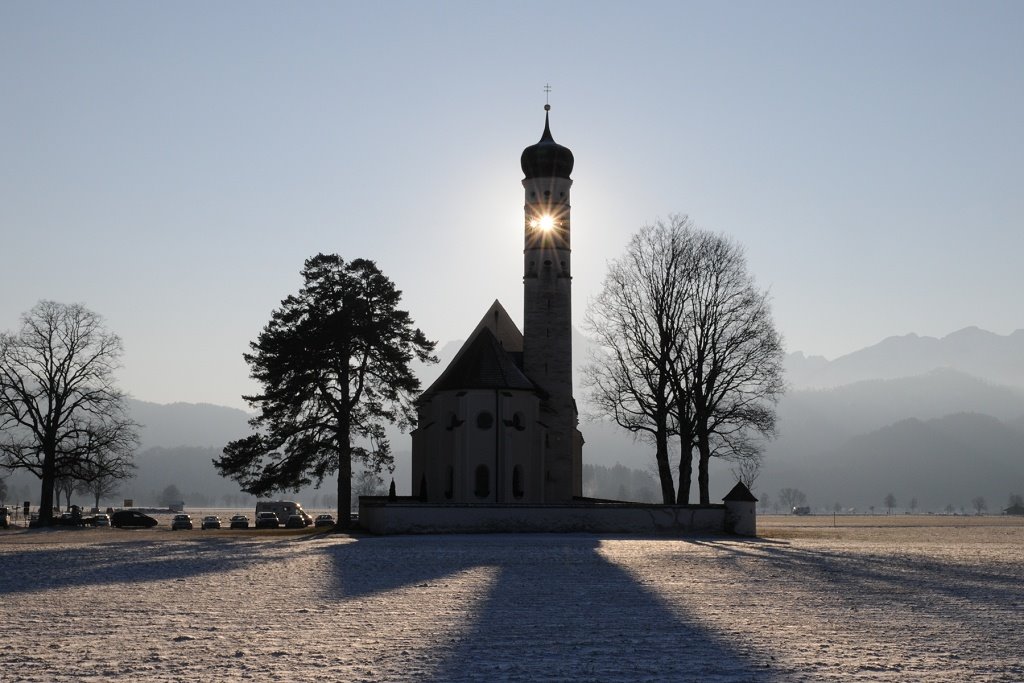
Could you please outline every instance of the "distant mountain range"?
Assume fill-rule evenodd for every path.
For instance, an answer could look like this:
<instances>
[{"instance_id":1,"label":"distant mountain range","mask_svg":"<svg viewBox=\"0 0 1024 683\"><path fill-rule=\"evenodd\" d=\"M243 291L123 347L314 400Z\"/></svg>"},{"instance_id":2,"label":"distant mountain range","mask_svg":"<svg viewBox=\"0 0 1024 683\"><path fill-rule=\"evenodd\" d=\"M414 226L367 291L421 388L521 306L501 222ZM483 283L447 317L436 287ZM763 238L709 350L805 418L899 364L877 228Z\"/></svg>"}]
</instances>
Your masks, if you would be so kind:
<instances>
[{"instance_id":1,"label":"distant mountain range","mask_svg":"<svg viewBox=\"0 0 1024 683\"><path fill-rule=\"evenodd\" d=\"M924 374L939 368L948 368L997 384L1024 389L1024 328L1007 335L1000 335L974 327L968 327L939 338L911 334L890 337L874 345L829 361L820 356L807 356L798 352L787 355L785 363L786 377L790 385L797 388L828 388L871 379L892 379Z\"/></svg>"}]
</instances>

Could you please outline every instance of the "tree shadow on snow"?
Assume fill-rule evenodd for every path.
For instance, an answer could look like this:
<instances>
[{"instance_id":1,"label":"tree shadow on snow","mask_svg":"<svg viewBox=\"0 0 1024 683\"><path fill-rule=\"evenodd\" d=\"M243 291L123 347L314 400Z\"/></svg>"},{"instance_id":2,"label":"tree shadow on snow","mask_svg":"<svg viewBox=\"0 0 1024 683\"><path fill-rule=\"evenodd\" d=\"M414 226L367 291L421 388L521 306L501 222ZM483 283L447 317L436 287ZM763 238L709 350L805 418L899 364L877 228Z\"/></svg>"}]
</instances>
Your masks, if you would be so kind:
<instances>
[{"instance_id":1,"label":"tree shadow on snow","mask_svg":"<svg viewBox=\"0 0 1024 683\"><path fill-rule=\"evenodd\" d=\"M768 571L798 578L799 582L813 590L832 592L878 602L894 608L915 608L926 602L940 617L958 625L964 623L967 611L976 609L1004 611L1018 619L1024 602L1024 591L1020 579L1020 569L1009 567L1006 573L989 570L982 564L948 561L905 553L847 553L831 550L794 548L788 544L755 542L750 544L716 544L716 549L733 557L728 563L742 570L742 562L754 562L767 566Z\"/></svg>"},{"instance_id":2,"label":"tree shadow on snow","mask_svg":"<svg viewBox=\"0 0 1024 683\"><path fill-rule=\"evenodd\" d=\"M4 566L0 572L0 595L25 593L57 589L122 584L144 584L148 582L171 581L209 574L221 573L262 559L258 544L232 543L232 552L225 552L224 544L199 541L170 543L157 541L125 542L112 541L107 543L71 544L62 547L42 550L27 545L25 552L14 552L3 554Z\"/></svg>"},{"instance_id":3,"label":"tree shadow on snow","mask_svg":"<svg viewBox=\"0 0 1024 683\"><path fill-rule=\"evenodd\" d=\"M430 590L453 574L479 567L495 568L494 578L464 630L455 635L439 632L434 647L443 662L432 681L486 680L633 680L771 681L776 678L765 665L765 656L742 651L735 642L669 605L629 573L599 553L600 538L583 535L478 535L369 538L327 549L335 563L335 597L356 597L410 586Z\"/></svg>"}]
</instances>

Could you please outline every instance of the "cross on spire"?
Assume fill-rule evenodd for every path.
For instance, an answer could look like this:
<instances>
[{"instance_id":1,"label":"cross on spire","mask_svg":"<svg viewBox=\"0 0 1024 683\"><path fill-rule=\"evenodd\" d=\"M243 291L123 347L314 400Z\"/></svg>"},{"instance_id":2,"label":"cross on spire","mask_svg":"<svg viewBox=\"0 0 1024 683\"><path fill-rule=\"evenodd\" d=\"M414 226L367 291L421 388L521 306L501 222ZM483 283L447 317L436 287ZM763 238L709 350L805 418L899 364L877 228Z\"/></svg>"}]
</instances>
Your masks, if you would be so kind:
<instances>
[{"instance_id":1,"label":"cross on spire","mask_svg":"<svg viewBox=\"0 0 1024 683\"><path fill-rule=\"evenodd\" d=\"M549 95L552 89L549 84L545 84L543 89L545 93L545 111L550 109L549 99Z\"/></svg>"}]
</instances>

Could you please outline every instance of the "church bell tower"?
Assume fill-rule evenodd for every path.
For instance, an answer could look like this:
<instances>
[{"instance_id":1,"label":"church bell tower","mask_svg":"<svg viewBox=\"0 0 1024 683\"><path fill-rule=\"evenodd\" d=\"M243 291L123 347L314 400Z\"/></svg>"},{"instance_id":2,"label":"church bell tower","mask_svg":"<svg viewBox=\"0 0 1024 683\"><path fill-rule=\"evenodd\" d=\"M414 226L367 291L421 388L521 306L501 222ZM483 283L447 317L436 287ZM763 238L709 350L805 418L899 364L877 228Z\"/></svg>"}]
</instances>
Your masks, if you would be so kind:
<instances>
[{"instance_id":1,"label":"church bell tower","mask_svg":"<svg viewBox=\"0 0 1024 683\"><path fill-rule=\"evenodd\" d=\"M549 125L550 105L545 105L545 127L540 141L524 150L521 157L525 203L523 371L547 393L542 419L548 427L545 441L544 486L546 502L570 501L574 495L581 495L581 454L582 440L577 429L577 413L572 391L570 203L571 174L574 163L572 151L554 142Z\"/></svg>"}]
</instances>

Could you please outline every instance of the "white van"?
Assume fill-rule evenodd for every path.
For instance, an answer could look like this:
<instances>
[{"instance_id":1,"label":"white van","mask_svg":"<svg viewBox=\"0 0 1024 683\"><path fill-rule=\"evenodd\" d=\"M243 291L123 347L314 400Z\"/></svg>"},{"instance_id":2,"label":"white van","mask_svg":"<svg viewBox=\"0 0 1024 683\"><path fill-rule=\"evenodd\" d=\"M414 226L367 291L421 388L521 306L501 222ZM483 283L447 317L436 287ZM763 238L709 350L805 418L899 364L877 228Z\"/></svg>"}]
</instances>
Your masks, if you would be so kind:
<instances>
[{"instance_id":1,"label":"white van","mask_svg":"<svg viewBox=\"0 0 1024 683\"><path fill-rule=\"evenodd\" d=\"M256 505L256 516L265 511L274 512L283 525L291 515L297 515L301 516L304 522L305 526L310 526L313 522L313 518L303 510L301 504L291 501L258 501Z\"/></svg>"}]
</instances>

